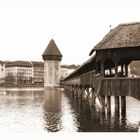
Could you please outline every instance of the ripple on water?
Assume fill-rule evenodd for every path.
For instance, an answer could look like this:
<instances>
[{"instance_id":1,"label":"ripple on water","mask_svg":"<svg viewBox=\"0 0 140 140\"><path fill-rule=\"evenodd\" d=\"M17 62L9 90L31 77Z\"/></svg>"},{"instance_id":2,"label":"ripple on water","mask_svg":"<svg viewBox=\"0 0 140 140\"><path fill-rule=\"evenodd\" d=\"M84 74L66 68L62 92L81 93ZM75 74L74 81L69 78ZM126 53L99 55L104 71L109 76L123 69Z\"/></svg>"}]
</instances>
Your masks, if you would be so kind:
<instances>
[{"instance_id":1,"label":"ripple on water","mask_svg":"<svg viewBox=\"0 0 140 140\"><path fill-rule=\"evenodd\" d=\"M119 115L114 113L114 107L112 104L111 114L104 114L99 111L99 108L91 107L89 103L85 101L82 101L64 93L64 91L52 90L46 90L42 91L9 91L3 94L3 92L0 92L0 130L19 133L28 132L34 133L56 132L60 131L63 132L137 132L139 127L138 125L140 120L140 102L133 98L127 96L127 110L125 116ZM113 105L113 99L112 102Z\"/></svg>"}]
</instances>

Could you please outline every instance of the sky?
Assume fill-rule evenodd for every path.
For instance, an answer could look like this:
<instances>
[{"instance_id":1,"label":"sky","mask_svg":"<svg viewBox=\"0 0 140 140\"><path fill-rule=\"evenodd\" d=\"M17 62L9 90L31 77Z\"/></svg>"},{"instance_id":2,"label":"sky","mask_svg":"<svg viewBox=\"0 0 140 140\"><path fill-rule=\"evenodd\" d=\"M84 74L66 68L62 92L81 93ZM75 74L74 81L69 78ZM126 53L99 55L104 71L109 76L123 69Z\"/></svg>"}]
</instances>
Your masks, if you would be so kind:
<instances>
[{"instance_id":1,"label":"sky","mask_svg":"<svg viewBox=\"0 0 140 140\"><path fill-rule=\"evenodd\" d=\"M38 61L42 61L42 55L50 40L53 38L63 56L61 63L64 64L81 64L85 61L90 58L89 54L91 50L110 30L110 29L114 28L121 23L134 22L140 22L140 4L139 0L0 0L0 60L4 61L9 60L13 61L16 60Z\"/></svg>"}]
</instances>

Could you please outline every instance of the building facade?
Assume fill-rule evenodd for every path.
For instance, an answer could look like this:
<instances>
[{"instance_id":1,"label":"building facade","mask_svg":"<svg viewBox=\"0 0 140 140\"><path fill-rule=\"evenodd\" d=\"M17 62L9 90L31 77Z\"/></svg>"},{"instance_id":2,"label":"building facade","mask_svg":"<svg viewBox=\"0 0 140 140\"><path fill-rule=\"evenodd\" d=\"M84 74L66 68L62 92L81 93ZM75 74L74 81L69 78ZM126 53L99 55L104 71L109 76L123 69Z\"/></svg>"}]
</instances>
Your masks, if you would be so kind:
<instances>
[{"instance_id":1,"label":"building facade","mask_svg":"<svg viewBox=\"0 0 140 140\"><path fill-rule=\"evenodd\" d=\"M4 83L5 81L5 62L4 61L0 61L0 83Z\"/></svg>"},{"instance_id":2,"label":"building facade","mask_svg":"<svg viewBox=\"0 0 140 140\"><path fill-rule=\"evenodd\" d=\"M43 83L44 81L44 62L32 61L31 62L33 66L33 75L34 73L33 78L33 82L36 83Z\"/></svg>"},{"instance_id":3,"label":"building facade","mask_svg":"<svg viewBox=\"0 0 140 140\"><path fill-rule=\"evenodd\" d=\"M61 65L61 80L63 80L65 78L75 70L79 67L77 66L73 64L74 65Z\"/></svg>"},{"instance_id":4,"label":"building facade","mask_svg":"<svg viewBox=\"0 0 140 140\"><path fill-rule=\"evenodd\" d=\"M5 68L5 82L8 83L16 83L14 84L22 83L20 84L27 83L32 83L33 81L33 67L31 63L27 61L14 61L12 62L6 63Z\"/></svg>"},{"instance_id":5,"label":"building facade","mask_svg":"<svg viewBox=\"0 0 140 140\"><path fill-rule=\"evenodd\" d=\"M57 59L56 61L48 60L47 63L36 61L0 61L0 83L16 83L14 84L23 83L44 83L44 71L45 73L45 70L48 75L46 75L46 78L50 76L49 75L53 75L52 76L51 78L55 80L58 81L57 85L59 82L58 78L62 80L75 70L78 66L72 65L60 65L59 61ZM48 68L50 68L50 71L48 72L47 73ZM47 81L51 83L51 80L50 78L50 81ZM44 67L45 64L45 69ZM58 77L59 74L59 78Z\"/></svg>"}]
</instances>

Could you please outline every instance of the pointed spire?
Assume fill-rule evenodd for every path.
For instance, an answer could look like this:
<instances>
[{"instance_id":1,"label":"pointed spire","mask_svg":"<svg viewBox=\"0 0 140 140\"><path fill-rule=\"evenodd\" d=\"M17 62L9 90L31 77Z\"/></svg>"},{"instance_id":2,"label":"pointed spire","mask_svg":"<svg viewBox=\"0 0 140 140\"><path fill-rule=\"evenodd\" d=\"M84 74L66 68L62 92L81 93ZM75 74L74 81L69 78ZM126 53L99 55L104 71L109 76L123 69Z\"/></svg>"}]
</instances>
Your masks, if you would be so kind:
<instances>
[{"instance_id":1,"label":"pointed spire","mask_svg":"<svg viewBox=\"0 0 140 140\"><path fill-rule=\"evenodd\" d=\"M42 56L44 60L60 60L61 62L62 56L62 55L58 48L57 49L57 45L56 45L54 40L52 38L51 41L49 43Z\"/></svg>"}]
</instances>

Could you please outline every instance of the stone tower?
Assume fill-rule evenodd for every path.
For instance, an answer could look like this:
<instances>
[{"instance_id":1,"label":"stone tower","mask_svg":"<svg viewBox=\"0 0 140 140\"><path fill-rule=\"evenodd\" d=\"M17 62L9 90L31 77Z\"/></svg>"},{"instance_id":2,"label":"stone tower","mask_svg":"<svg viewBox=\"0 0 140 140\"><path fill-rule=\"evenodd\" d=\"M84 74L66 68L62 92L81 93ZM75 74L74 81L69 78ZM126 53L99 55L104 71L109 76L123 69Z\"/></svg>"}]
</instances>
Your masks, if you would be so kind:
<instances>
[{"instance_id":1,"label":"stone tower","mask_svg":"<svg viewBox=\"0 0 140 140\"><path fill-rule=\"evenodd\" d=\"M53 39L49 42L49 43L47 48L45 50L42 56L44 61L44 87L49 87L47 88L51 87L49 88L59 87L60 85L60 78L61 74L60 67L60 63L62 58L62 54L61 53L57 47Z\"/></svg>"}]
</instances>

